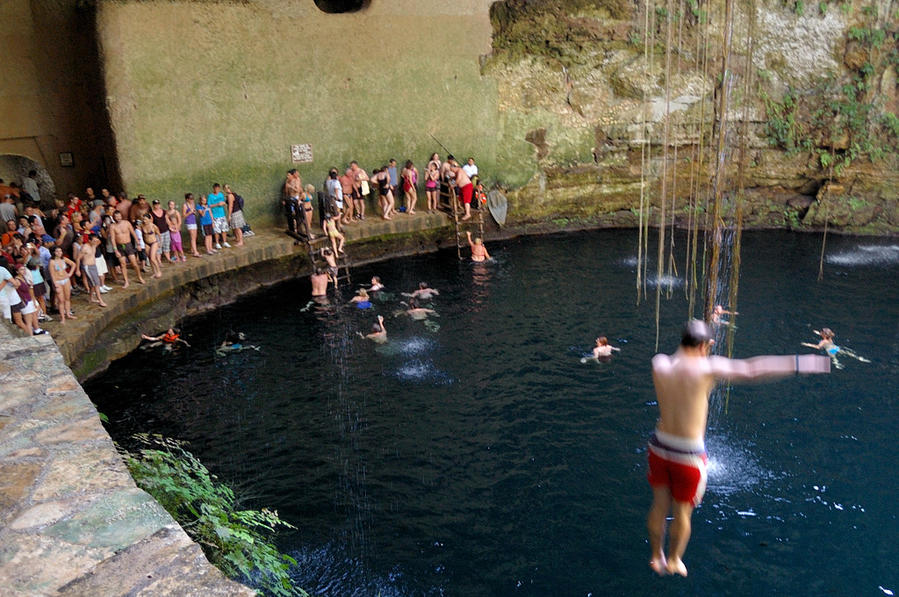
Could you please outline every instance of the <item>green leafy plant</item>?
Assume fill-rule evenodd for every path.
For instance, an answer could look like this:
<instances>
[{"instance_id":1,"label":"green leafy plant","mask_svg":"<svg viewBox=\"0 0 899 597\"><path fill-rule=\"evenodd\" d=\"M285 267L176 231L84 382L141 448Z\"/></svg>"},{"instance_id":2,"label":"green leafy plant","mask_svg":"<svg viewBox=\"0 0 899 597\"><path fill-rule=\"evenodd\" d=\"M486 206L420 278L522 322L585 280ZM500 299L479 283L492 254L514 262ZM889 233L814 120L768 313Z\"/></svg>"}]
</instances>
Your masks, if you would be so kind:
<instances>
[{"instance_id":1,"label":"green leafy plant","mask_svg":"<svg viewBox=\"0 0 899 597\"><path fill-rule=\"evenodd\" d=\"M266 593L282 597L308 594L294 585L288 574L289 567L296 564L296 560L279 552L269 539L278 527L296 528L279 518L277 512L270 510L238 510L234 492L220 481L184 447L185 443L156 435L138 434L134 438L145 446L135 453L123 451L126 463L137 484L153 496L203 549L210 561L230 577L248 579Z\"/></svg>"}]
</instances>

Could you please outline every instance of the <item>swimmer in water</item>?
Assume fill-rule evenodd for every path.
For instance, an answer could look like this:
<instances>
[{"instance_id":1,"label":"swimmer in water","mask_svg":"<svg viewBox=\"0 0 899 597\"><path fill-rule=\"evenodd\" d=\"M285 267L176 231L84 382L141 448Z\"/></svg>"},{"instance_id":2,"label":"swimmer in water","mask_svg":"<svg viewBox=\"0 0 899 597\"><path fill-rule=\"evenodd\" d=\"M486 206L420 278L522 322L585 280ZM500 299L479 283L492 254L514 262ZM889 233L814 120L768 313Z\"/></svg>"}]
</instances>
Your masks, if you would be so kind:
<instances>
[{"instance_id":1,"label":"swimmer in water","mask_svg":"<svg viewBox=\"0 0 899 597\"><path fill-rule=\"evenodd\" d=\"M184 340L180 338L180 331L170 327L166 332L157 336L149 336L141 333L141 338L151 343L146 345L147 348L153 347L164 346L164 350L173 350L178 344L182 344L190 348L190 344Z\"/></svg>"},{"instance_id":2,"label":"swimmer in water","mask_svg":"<svg viewBox=\"0 0 899 597\"><path fill-rule=\"evenodd\" d=\"M245 344L243 343L247 336L242 332L230 332L228 336L216 350L217 356L223 357L231 353L240 352L246 350L253 350L260 351L261 347L254 345Z\"/></svg>"},{"instance_id":3,"label":"swimmer in water","mask_svg":"<svg viewBox=\"0 0 899 597\"><path fill-rule=\"evenodd\" d=\"M604 336L601 336L596 339L596 344L593 349L591 358L599 362L609 362L613 351L620 351L620 348L612 346L608 343L608 339ZM584 358L583 357L582 362L585 362L590 359Z\"/></svg>"},{"instance_id":4,"label":"swimmer in water","mask_svg":"<svg viewBox=\"0 0 899 597\"><path fill-rule=\"evenodd\" d=\"M807 373L829 373L831 363L826 357L815 355L762 356L741 360L709 355L709 350L714 341L710 326L700 320L691 320L686 324L678 350L673 355L659 354L652 359L652 372L659 410L655 431L649 441L648 457L649 465L648 480L653 490L653 501L647 521L651 551L650 568L660 575L673 574L687 576L687 569L682 558L690 537L692 511L700 502L705 491L707 458L704 443L707 419L709 394L719 379L734 382L777 378ZM673 515L667 557L664 551L666 524L669 512Z\"/></svg>"},{"instance_id":5,"label":"swimmer in water","mask_svg":"<svg viewBox=\"0 0 899 597\"><path fill-rule=\"evenodd\" d=\"M383 316L378 315L378 322L372 326L372 332L364 336L361 332L356 332L362 338L371 340L379 344L383 344L387 342L387 333Z\"/></svg>"},{"instance_id":6,"label":"swimmer in water","mask_svg":"<svg viewBox=\"0 0 899 597\"><path fill-rule=\"evenodd\" d=\"M419 288L409 295L406 296L412 296L412 298L424 300L430 300L435 296L439 296L439 291L434 288L430 288L427 282L423 281L419 283Z\"/></svg>"},{"instance_id":7,"label":"swimmer in water","mask_svg":"<svg viewBox=\"0 0 899 597\"><path fill-rule=\"evenodd\" d=\"M352 298L349 303L355 303L358 309L368 309L372 307L372 303L370 301L368 293L365 288L361 288L357 291L357 295Z\"/></svg>"},{"instance_id":8,"label":"swimmer in water","mask_svg":"<svg viewBox=\"0 0 899 597\"><path fill-rule=\"evenodd\" d=\"M417 321L425 320L430 315L438 316L437 312L431 309L421 307L417 299L413 297L409 299L408 308L405 312L405 314L410 316L414 320L419 320ZM400 312L401 315L404 312Z\"/></svg>"},{"instance_id":9,"label":"swimmer in water","mask_svg":"<svg viewBox=\"0 0 899 597\"><path fill-rule=\"evenodd\" d=\"M467 237L471 251L471 258L473 262L482 262L491 259L491 257L484 246L481 238L476 238L473 240L470 232L466 231Z\"/></svg>"},{"instance_id":10,"label":"swimmer in water","mask_svg":"<svg viewBox=\"0 0 899 597\"><path fill-rule=\"evenodd\" d=\"M739 314L739 313L735 311L733 312L726 310L720 305L716 305L713 310L711 320L712 323L716 325L729 325L732 323L730 321L721 319L721 315L731 315L731 316Z\"/></svg>"},{"instance_id":11,"label":"swimmer in water","mask_svg":"<svg viewBox=\"0 0 899 597\"><path fill-rule=\"evenodd\" d=\"M371 279L371 283L369 288L369 292L375 292L380 291L384 289L384 285L383 285L379 276L373 276Z\"/></svg>"},{"instance_id":12,"label":"swimmer in water","mask_svg":"<svg viewBox=\"0 0 899 597\"><path fill-rule=\"evenodd\" d=\"M838 360L838 355L843 355L851 357L863 362L869 363L869 360L859 355L850 349L836 345L834 341L835 334L830 328L824 327L821 331L815 330L812 331L822 339L817 344L805 343L805 341L800 345L825 351L832 360L833 364L836 369L842 369L843 365Z\"/></svg>"}]
</instances>

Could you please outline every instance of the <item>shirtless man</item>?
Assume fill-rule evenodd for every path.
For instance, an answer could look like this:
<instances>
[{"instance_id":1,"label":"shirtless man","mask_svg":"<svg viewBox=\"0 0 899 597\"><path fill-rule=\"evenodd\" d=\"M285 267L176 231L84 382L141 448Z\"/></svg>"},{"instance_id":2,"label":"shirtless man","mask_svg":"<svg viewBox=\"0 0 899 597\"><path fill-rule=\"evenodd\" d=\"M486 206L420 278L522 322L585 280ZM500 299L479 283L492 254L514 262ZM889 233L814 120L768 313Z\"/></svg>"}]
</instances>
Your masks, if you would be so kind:
<instances>
[{"instance_id":1,"label":"shirtless man","mask_svg":"<svg viewBox=\"0 0 899 597\"><path fill-rule=\"evenodd\" d=\"M80 268L87 281L89 289L89 298L90 302L98 303L100 307L107 307L107 304L102 300L101 291L101 283L96 263L96 251L101 242L100 237L95 234L91 234L89 238L89 242L82 244L75 261L76 268Z\"/></svg>"},{"instance_id":2,"label":"shirtless man","mask_svg":"<svg viewBox=\"0 0 899 597\"><path fill-rule=\"evenodd\" d=\"M450 153L447 157L446 161L442 163L439 167L440 177L444 182L450 183L454 178L452 174L452 168L455 163L455 157Z\"/></svg>"},{"instance_id":3,"label":"shirtless man","mask_svg":"<svg viewBox=\"0 0 899 597\"><path fill-rule=\"evenodd\" d=\"M653 377L660 415L648 449L649 468L648 479L653 491L653 503L648 516L648 527L651 552L650 567L657 573L687 575L687 568L681 560L690 537L692 511L700 502L706 486L706 455L704 446L709 394L718 380L739 381L781 377L806 373L826 373L830 371L830 359L816 355L761 356L743 360L708 355L713 335L707 323L692 319L685 326L679 348L673 355L659 354L652 359ZM663 550L666 520L670 510L673 515L667 557Z\"/></svg>"},{"instance_id":4,"label":"shirtless man","mask_svg":"<svg viewBox=\"0 0 899 597\"><path fill-rule=\"evenodd\" d=\"M311 288L312 286L311 294L313 298L326 296L329 279L328 273L321 268L316 268L310 276Z\"/></svg>"},{"instance_id":5,"label":"shirtless man","mask_svg":"<svg viewBox=\"0 0 899 597\"><path fill-rule=\"evenodd\" d=\"M377 343L382 344L387 342L387 334L383 316L379 315L377 324L373 324L372 328L372 332L364 336L365 339L369 339ZM360 331L360 336L362 335Z\"/></svg>"},{"instance_id":6,"label":"shirtless man","mask_svg":"<svg viewBox=\"0 0 899 597\"><path fill-rule=\"evenodd\" d=\"M126 259L132 266L137 273L138 279L141 284L146 283L142 277L141 268L137 258L137 251L136 247L139 244L132 224L128 221L123 219L121 212L117 211L113 215L115 223L112 225L111 230L115 247L115 255L120 264L123 276L123 289L128 288L129 284Z\"/></svg>"},{"instance_id":7,"label":"shirtless man","mask_svg":"<svg viewBox=\"0 0 899 597\"><path fill-rule=\"evenodd\" d=\"M437 315L437 312L431 309L421 307L417 299L411 298L408 304L409 308L404 312L414 320L424 320L430 315Z\"/></svg>"},{"instance_id":8,"label":"shirtless man","mask_svg":"<svg viewBox=\"0 0 899 597\"><path fill-rule=\"evenodd\" d=\"M468 174L455 162L451 168L452 175L454 175L455 179L458 197L464 208L464 216L460 219L464 221L471 218L471 203L473 195L474 186Z\"/></svg>"},{"instance_id":9,"label":"shirtless man","mask_svg":"<svg viewBox=\"0 0 899 597\"><path fill-rule=\"evenodd\" d=\"M473 262L482 262L491 258L482 242L482 238L476 238L472 241L471 233L467 230L466 233L471 251L471 258Z\"/></svg>"},{"instance_id":10,"label":"shirtless man","mask_svg":"<svg viewBox=\"0 0 899 597\"><path fill-rule=\"evenodd\" d=\"M413 292L410 296L413 298L424 300L428 300L434 297L439 295L439 290L429 287L427 282L423 281L419 283L419 288Z\"/></svg>"},{"instance_id":11,"label":"shirtless man","mask_svg":"<svg viewBox=\"0 0 899 597\"><path fill-rule=\"evenodd\" d=\"M351 169L347 168L345 172L337 178L341 186L341 190L344 208L341 220L343 224L347 225L352 223L354 211L354 176Z\"/></svg>"}]
</instances>

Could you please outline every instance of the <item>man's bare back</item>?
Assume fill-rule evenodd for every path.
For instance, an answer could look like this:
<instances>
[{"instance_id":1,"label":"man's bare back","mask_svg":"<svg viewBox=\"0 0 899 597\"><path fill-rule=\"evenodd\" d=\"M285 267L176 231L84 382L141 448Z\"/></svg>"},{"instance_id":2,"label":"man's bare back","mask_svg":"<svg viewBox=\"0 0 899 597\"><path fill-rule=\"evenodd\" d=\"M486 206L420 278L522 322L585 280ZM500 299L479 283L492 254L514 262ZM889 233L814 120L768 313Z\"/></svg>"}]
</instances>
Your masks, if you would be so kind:
<instances>
[{"instance_id":1,"label":"man's bare back","mask_svg":"<svg viewBox=\"0 0 899 597\"><path fill-rule=\"evenodd\" d=\"M685 326L680 347L673 355L658 354L652 360L653 377L659 408L659 418L649 446L649 482L653 489L653 503L648 516L648 527L651 552L650 567L660 575L671 574L688 575L682 557L690 537L690 520L693 509L702 499L706 482L706 458L704 440L707 419L709 394L718 380L739 381L757 380L809 373L825 373L831 371L829 358L814 355L763 356L740 360L708 355L713 341L708 324L693 319ZM673 515L667 556L663 551L668 513Z\"/></svg>"}]
</instances>

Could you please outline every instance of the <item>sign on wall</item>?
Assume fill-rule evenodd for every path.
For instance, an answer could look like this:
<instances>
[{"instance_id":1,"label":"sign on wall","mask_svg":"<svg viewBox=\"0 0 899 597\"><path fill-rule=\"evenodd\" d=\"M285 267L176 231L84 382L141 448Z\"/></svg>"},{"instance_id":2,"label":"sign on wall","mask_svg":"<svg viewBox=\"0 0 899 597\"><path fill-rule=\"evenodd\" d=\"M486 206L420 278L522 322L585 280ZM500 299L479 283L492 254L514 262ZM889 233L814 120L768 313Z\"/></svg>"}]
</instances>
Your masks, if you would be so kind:
<instances>
[{"instance_id":1,"label":"sign on wall","mask_svg":"<svg viewBox=\"0 0 899 597\"><path fill-rule=\"evenodd\" d=\"M311 163L313 160L313 153L311 144L295 144L291 146L291 156L293 163Z\"/></svg>"}]
</instances>

